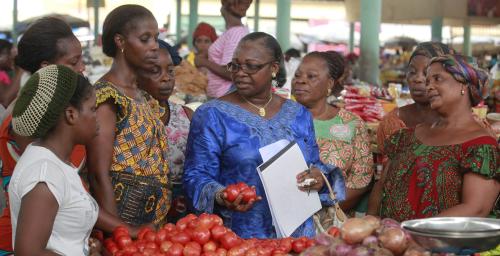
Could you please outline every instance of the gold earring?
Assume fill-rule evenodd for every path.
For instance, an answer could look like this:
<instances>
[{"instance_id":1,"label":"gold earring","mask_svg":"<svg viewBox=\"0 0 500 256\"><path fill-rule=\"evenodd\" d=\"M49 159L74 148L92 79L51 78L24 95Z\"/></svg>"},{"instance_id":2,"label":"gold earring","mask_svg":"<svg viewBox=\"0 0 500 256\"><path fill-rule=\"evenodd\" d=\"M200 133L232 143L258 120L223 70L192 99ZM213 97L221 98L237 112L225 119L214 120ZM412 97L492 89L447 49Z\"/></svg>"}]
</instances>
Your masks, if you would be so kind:
<instances>
[{"instance_id":1,"label":"gold earring","mask_svg":"<svg viewBox=\"0 0 500 256\"><path fill-rule=\"evenodd\" d=\"M121 53L125 52L124 51L123 47L122 49L121 47Z\"/></svg>"},{"instance_id":2,"label":"gold earring","mask_svg":"<svg viewBox=\"0 0 500 256\"><path fill-rule=\"evenodd\" d=\"M272 75L272 79L275 79L276 77L276 73L273 72Z\"/></svg>"},{"instance_id":3,"label":"gold earring","mask_svg":"<svg viewBox=\"0 0 500 256\"><path fill-rule=\"evenodd\" d=\"M331 95L332 89L329 88L327 91L327 96Z\"/></svg>"},{"instance_id":4,"label":"gold earring","mask_svg":"<svg viewBox=\"0 0 500 256\"><path fill-rule=\"evenodd\" d=\"M465 93L464 88L462 88L461 93L461 95L464 95Z\"/></svg>"}]
</instances>

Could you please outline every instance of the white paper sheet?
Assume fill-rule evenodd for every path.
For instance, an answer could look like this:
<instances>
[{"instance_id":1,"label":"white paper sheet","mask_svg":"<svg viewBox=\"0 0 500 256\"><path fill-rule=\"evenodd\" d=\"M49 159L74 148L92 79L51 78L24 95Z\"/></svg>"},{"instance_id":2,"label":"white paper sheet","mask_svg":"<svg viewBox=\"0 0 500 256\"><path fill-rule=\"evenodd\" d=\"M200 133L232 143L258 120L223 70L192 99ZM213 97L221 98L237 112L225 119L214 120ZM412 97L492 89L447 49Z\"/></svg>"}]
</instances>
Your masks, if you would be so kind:
<instances>
[{"instance_id":1,"label":"white paper sheet","mask_svg":"<svg viewBox=\"0 0 500 256\"><path fill-rule=\"evenodd\" d=\"M259 149L259 151L264 162L268 161L271 158L284 148L290 143L288 140L283 139L276 142L263 147Z\"/></svg>"},{"instance_id":2,"label":"white paper sheet","mask_svg":"<svg viewBox=\"0 0 500 256\"><path fill-rule=\"evenodd\" d=\"M263 184L268 202L273 218L278 237L288 237L306 220L321 209L321 203L317 192L312 192L309 194L298 189L296 179L296 175L308 168L301 151L298 145L294 142L292 142L278 153L277 157L272 157L257 168L260 177Z\"/></svg>"}]
</instances>

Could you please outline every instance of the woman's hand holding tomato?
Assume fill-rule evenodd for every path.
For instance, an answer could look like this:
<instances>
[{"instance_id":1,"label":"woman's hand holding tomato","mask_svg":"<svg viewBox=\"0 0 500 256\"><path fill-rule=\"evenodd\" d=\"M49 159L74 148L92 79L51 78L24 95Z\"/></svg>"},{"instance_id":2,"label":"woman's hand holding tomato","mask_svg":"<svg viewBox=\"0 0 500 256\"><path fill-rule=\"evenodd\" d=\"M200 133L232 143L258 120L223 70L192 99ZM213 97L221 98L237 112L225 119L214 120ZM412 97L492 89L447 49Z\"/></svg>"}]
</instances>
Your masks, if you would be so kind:
<instances>
[{"instance_id":1,"label":"woman's hand holding tomato","mask_svg":"<svg viewBox=\"0 0 500 256\"><path fill-rule=\"evenodd\" d=\"M256 190L254 186L249 186L242 182L238 182L240 183L228 185L224 190L217 192L216 197L220 199L216 201L221 205L229 209L242 212L245 212L251 209L254 203L261 200L262 198L256 194Z\"/></svg>"}]
</instances>

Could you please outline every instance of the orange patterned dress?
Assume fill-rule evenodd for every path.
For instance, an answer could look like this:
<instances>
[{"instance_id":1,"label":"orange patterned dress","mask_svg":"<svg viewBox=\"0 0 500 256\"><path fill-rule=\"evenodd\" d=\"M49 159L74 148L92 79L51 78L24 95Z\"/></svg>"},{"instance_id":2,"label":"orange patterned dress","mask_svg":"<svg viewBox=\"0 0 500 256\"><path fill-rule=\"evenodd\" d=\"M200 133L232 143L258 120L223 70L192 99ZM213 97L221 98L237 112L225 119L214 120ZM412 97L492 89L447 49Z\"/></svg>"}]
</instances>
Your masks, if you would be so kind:
<instances>
[{"instance_id":1,"label":"orange patterned dress","mask_svg":"<svg viewBox=\"0 0 500 256\"><path fill-rule=\"evenodd\" d=\"M360 189L369 185L373 176L373 158L370 149L370 142L365 124L359 117L351 112L341 109L335 117L329 120L314 120L314 125L317 143L319 147L321 161L328 164L332 164L339 167L343 172L347 188L356 189Z\"/></svg>"}]
</instances>

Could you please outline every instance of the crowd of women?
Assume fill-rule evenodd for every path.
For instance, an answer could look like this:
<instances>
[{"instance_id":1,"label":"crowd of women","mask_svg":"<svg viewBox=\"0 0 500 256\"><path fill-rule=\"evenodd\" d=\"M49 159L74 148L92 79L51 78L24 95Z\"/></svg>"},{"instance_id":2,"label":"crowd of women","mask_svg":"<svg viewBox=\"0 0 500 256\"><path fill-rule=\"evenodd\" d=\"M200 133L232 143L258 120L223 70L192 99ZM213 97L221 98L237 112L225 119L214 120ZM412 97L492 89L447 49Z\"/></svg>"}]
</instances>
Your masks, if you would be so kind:
<instances>
[{"instance_id":1,"label":"crowd of women","mask_svg":"<svg viewBox=\"0 0 500 256\"><path fill-rule=\"evenodd\" d=\"M103 22L102 51L114 60L110 70L92 86L81 74L84 70L80 44L67 24L55 18L41 19L29 28L18 43L15 69L32 74L8 109L0 130L3 188L8 194L8 205L0 221L0 256L14 251L18 255L88 255L88 238L94 228L109 235L116 226L124 225L134 237L142 226L155 228L167 222L173 222L188 213L216 213L222 217L225 225L242 237L270 238L276 235L264 189L256 169L263 162L259 149L281 140L294 141L299 146L310 169L297 175L297 183L310 179L316 181L300 189L318 191L322 205L327 208L335 203L329 196L323 175L332 186L343 210L351 213L368 200L367 213L402 220L438 216L487 216L493 208L500 191L500 179L498 142L470 110L482 100L488 76L468 59L440 43L421 43L410 58L407 80L415 103L395 110L385 117L378 132L379 146L386 157L383 173L375 176L366 125L358 116L327 101L328 96L341 90L345 69L344 57L335 52L310 52L303 58L291 82L294 101L275 95L272 88L282 86L286 80L283 53L275 37L262 32L250 32L240 23L252 1L223 1L221 12L227 24L227 31L217 38L207 24L200 25L194 42L198 49L191 61L212 77L208 91L212 99L193 112L188 108L168 101L174 87L174 67L182 61L173 47L158 39L158 24L150 11L140 5L123 5L113 10ZM258 199L245 202L239 197L230 202L223 191L226 185L243 182L256 188ZM291 236L315 236L313 218L308 218ZM12 79L12 91L21 87L19 79Z\"/></svg>"}]
</instances>

